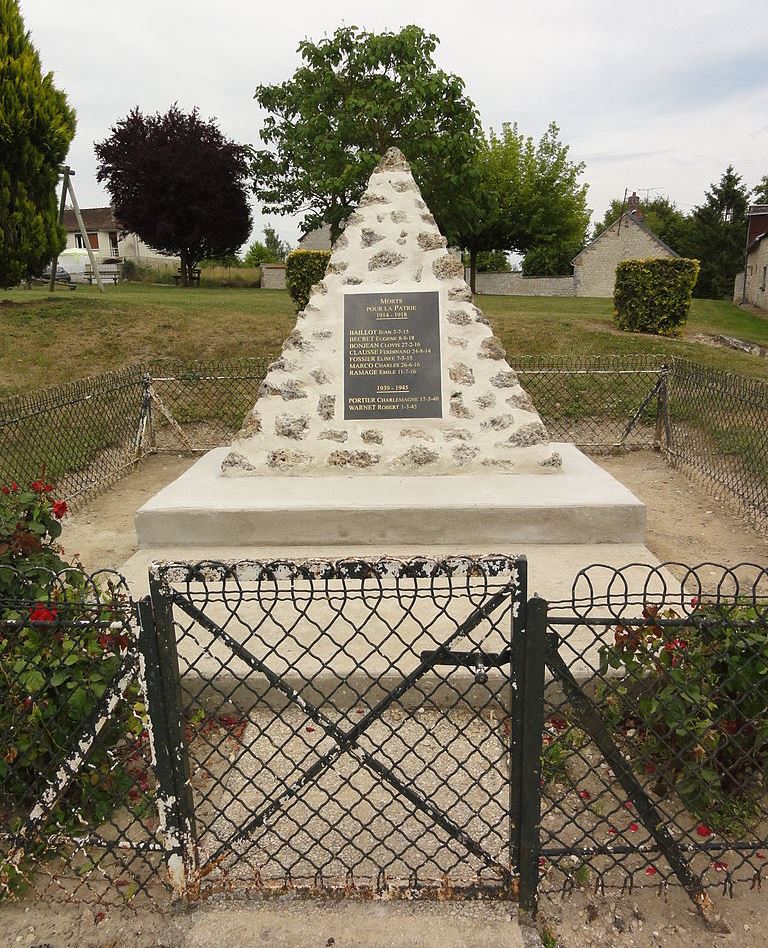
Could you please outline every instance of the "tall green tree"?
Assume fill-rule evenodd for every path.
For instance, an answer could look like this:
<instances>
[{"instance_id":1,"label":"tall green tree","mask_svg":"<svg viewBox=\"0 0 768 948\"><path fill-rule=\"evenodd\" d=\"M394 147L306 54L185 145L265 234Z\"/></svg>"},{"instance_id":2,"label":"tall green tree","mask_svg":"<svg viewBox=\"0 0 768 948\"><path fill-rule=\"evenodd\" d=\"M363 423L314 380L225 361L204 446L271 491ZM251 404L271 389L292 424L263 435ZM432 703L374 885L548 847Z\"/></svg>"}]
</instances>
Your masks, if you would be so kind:
<instances>
[{"instance_id":1,"label":"tall green tree","mask_svg":"<svg viewBox=\"0 0 768 948\"><path fill-rule=\"evenodd\" d=\"M491 131L487 137L482 136L474 159L475 169L471 193L475 213L466 222L460 234L461 245L470 253L471 285L474 291L476 263L481 252L499 249L524 254L523 271L526 275L560 274L568 271L570 262L583 244L590 213L586 205L587 185L579 181L585 165L569 160L569 146L560 141L558 125L551 123L539 141L521 133L516 124L505 123L498 133Z\"/></svg>"},{"instance_id":2,"label":"tall green tree","mask_svg":"<svg viewBox=\"0 0 768 948\"><path fill-rule=\"evenodd\" d=\"M344 26L319 42L302 41L297 48L303 62L290 79L277 85L258 85L254 98L267 113L260 135L266 148L257 153L254 164L254 190L267 213L288 214L304 213L302 225L306 232L328 222L334 241L363 193L366 182L380 158L390 146L398 146L408 158L425 198L444 234L453 241L466 214L471 212L466 184L479 126L478 116L461 79L438 68L432 56L440 40L412 24L397 32L369 33L352 26Z\"/></svg>"},{"instance_id":3,"label":"tall green tree","mask_svg":"<svg viewBox=\"0 0 768 948\"><path fill-rule=\"evenodd\" d=\"M763 204L768 204L768 175L762 177L760 181L752 191L752 195L754 203Z\"/></svg>"},{"instance_id":4,"label":"tall green tree","mask_svg":"<svg viewBox=\"0 0 768 948\"><path fill-rule=\"evenodd\" d=\"M680 253L682 247L687 245L690 238L691 222L689 217L677 207L675 203L665 196L657 196L642 203L643 223L674 250ZM595 225L594 236L599 235L618 219L627 209L626 201L616 197L611 202L602 219Z\"/></svg>"},{"instance_id":5,"label":"tall green tree","mask_svg":"<svg viewBox=\"0 0 768 948\"><path fill-rule=\"evenodd\" d=\"M264 226L264 241L252 241L244 257L244 265L250 267L257 267L264 263L278 263L283 262L290 251L289 245L280 239L275 229L269 225Z\"/></svg>"},{"instance_id":6,"label":"tall green tree","mask_svg":"<svg viewBox=\"0 0 768 948\"><path fill-rule=\"evenodd\" d=\"M110 136L94 146L98 161L97 180L104 182L113 202L116 217L125 228L162 253L179 256L184 285L189 285L193 269L200 260L225 258L235 253L245 243L251 230L252 219L246 192L251 149L227 139L213 120L204 121L196 108L187 114L174 105L165 114L143 115L137 107L112 128Z\"/></svg>"},{"instance_id":7,"label":"tall green tree","mask_svg":"<svg viewBox=\"0 0 768 948\"><path fill-rule=\"evenodd\" d=\"M55 87L52 72L43 75L39 56L24 25L16 0L0 0L0 286L8 287L29 276L40 274L46 265L65 246L65 233L59 225L56 191L60 167L66 158L75 130L75 114L68 104L65 94Z\"/></svg>"},{"instance_id":8,"label":"tall green tree","mask_svg":"<svg viewBox=\"0 0 768 948\"><path fill-rule=\"evenodd\" d=\"M696 296L717 299L732 296L735 274L742 268L746 229L746 212L751 192L730 164L717 183L713 183L706 192L704 202L695 208L691 216L691 228L687 245L679 250L683 255L699 259L701 264L700 274L694 291Z\"/></svg>"}]
</instances>

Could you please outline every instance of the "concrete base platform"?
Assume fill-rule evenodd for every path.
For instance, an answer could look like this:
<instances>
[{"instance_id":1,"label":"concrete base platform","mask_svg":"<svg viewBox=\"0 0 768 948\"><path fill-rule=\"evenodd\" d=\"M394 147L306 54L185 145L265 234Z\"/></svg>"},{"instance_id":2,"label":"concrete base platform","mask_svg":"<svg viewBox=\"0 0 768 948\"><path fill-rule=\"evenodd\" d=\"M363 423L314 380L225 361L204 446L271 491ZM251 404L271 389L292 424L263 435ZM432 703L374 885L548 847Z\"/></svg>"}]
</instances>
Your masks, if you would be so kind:
<instances>
[{"instance_id":1,"label":"concrete base platform","mask_svg":"<svg viewBox=\"0 0 768 948\"><path fill-rule=\"evenodd\" d=\"M382 545L389 554L403 545L449 544L453 551L477 547L527 550L533 544L642 544L645 535L645 507L630 491L571 444L555 444L563 460L562 471L541 474L395 477L373 476L223 478L219 467L229 448L212 450L142 507L135 516L140 548L237 546L241 557L272 547L345 546L345 555L363 545Z\"/></svg>"}]
</instances>

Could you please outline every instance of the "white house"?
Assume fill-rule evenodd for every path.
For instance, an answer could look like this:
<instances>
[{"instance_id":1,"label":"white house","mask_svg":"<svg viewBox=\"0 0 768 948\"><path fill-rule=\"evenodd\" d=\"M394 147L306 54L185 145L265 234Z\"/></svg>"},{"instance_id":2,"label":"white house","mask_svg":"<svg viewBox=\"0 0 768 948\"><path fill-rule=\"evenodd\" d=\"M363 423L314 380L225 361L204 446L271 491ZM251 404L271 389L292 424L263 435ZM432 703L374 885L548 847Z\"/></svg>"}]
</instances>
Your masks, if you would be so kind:
<instances>
[{"instance_id":1,"label":"white house","mask_svg":"<svg viewBox=\"0 0 768 948\"><path fill-rule=\"evenodd\" d=\"M179 257L163 255L143 242L137 235L130 232L121 237L122 227L115 217L111 207L81 208L81 214L89 243L95 254L97 263L119 259L132 261L138 264L157 267L170 267L177 268L180 264ZM72 208L64 211L63 225L67 233L66 249L86 248Z\"/></svg>"}]
</instances>

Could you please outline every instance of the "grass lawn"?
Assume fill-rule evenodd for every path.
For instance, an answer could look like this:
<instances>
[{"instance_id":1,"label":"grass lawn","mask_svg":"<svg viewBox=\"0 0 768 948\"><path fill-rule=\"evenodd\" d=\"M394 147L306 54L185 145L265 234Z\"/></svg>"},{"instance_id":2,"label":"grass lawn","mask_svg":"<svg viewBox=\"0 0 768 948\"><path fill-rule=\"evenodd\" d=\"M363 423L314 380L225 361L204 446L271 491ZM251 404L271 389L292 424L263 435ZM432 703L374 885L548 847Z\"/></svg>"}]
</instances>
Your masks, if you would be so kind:
<instances>
[{"instance_id":1,"label":"grass lawn","mask_svg":"<svg viewBox=\"0 0 768 948\"><path fill-rule=\"evenodd\" d=\"M0 291L0 396L33 390L142 361L165 357L194 358L273 357L296 321L287 292L249 289L196 289L128 284L108 287L102 297L96 287L78 287L76 291L58 290L51 299L46 289ZM683 338L675 339L620 333L612 329L612 300L482 296L477 299L511 354L573 357L615 354L676 354L711 366L752 376L768 378L768 359L712 346L696 339L697 335L725 334L768 346L768 317L757 317L725 301L695 300Z\"/></svg>"}]
</instances>

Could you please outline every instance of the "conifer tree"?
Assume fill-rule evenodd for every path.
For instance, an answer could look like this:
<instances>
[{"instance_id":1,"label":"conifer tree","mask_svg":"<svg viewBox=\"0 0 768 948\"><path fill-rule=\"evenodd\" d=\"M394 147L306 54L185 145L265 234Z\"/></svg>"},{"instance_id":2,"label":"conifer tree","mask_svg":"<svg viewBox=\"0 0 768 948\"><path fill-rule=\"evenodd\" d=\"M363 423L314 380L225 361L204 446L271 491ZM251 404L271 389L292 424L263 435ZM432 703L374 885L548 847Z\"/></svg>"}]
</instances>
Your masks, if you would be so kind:
<instances>
[{"instance_id":1,"label":"conifer tree","mask_svg":"<svg viewBox=\"0 0 768 948\"><path fill-rule=\"evenodd\" d=\"M55 254L65 247L65 233L59 225L56 192L60 167L65 159L75 131L75 114L68 104L65 94L55 87L52 73L43 75L39 56L24 26L17 0L0 0L0 287L8 287L31 275L39 275Z\"/></svg>"}]
</instances>

